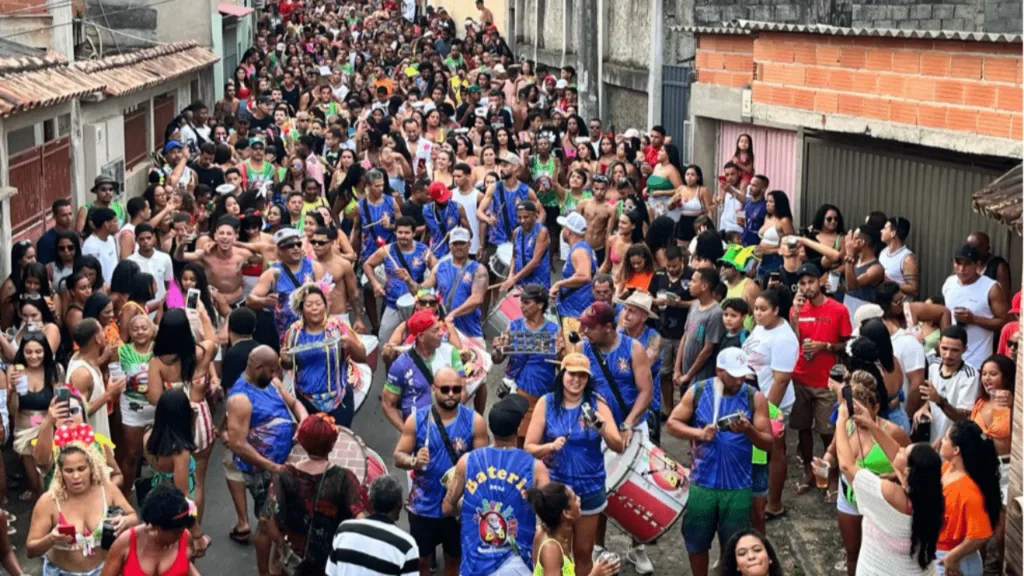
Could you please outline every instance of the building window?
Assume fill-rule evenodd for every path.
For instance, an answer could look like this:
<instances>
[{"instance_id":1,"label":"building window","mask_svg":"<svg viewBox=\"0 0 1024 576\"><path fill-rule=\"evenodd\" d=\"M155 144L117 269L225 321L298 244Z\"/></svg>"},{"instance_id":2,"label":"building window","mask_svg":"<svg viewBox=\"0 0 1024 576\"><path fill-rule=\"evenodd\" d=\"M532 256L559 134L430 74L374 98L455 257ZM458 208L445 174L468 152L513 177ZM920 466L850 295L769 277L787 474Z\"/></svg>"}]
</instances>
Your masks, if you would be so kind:
<instances>
[{"instance_id":1,"label":"building window","mask_svg":"<svg viewBox=\"0 0 1024 576\"><path fill-rule=\"evenodd\" d=\"M69 136L71 129L71 119L70 114L65 114L57 117L57 136L60 137Z\"/></svg>"},{"instance_id":2,"label":"building window","mask_svg":"<svg viewBox=\"0 0 1024 576\"><path fill-rule=\"evenodd\" d=\"M147 131L146 112L147 106L141 105L136 110L124 114L124 139L125 165L126 169L130 169L145 160L149 151L147 144Z\"/></svg>"},{"instance_id":3,"label":"building window","mask_svg":"<svg viewBox=\"0 0 1024 576\"><path fill-rule=\"evenodd\" d=\"M8 132L8 155L12 156L26 150L33 148L36 144L36 126L35 125Z\"/></svg>"}]
</instances>

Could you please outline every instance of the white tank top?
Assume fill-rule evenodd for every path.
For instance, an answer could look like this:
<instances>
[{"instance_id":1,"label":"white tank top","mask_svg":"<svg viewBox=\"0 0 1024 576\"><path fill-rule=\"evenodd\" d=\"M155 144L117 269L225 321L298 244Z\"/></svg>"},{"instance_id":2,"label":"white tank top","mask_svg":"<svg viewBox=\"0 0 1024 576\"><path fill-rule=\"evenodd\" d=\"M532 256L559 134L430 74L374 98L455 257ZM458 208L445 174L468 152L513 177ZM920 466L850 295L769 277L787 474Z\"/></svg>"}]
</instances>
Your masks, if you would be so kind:
<instances>
[{"instance_id":1,"label":"white tank top","mask_svg":"<svg viewBox=\"0 0 1024 576\"><path fill-rule=\"evenodd\" d=\"M683 202L679 208L682 215L687 216L698 216L704 211L701 202L699 190L690 199Z\"/></svg>"},{"instance_id":2,"label":"white tank top","mask_svg":"<svg viewBox=\"0 0 1024 576\"><path fill-rule=\"evenodd\" d=\"M69 362L66 374L67 383L70 384L72 376L78 368L85 368L93 379L92 393L87 401L91 407L105 391L105 384L103 380L101 372L91 364L79 358L77 352ZM101 407L85 420L92 428L96 432L110 438L110 430L108 414L106 407Z\"/></svg>"},{"instance_id":3,"label":"white tank top","mask_svg":"<svg viewBox=\"0 0 1024 576\"><path fill-rule=\"evenodd\" d=\"M982 275L974 283L967 285L962 285L956 275L951 275L945 282L942 289L945 305L951 312L960 307L968 309L976 316L987 318L994 317L988 301L988 297L991 287L995 284L995 280ZM968 337L967 349L963 356L963 360L969 365L978 370L985 359L993 353L993 332L974 324L965 326ZM955 315L952 321L956 322Z\"/></svg>"},{"instance_id":4,"label":"white tank top","mask_svg":"<svg viewBox=\"0 0 1024 576\"><path fill-rule=\"evenodd\" d=\"M479 224L476 212L479 199L481 193L475 188L471 189L470 193L465 195L457 187L452 190L452 198L458 205L462 206L466 215L468 223L470 227L471 237L470 254L475 255L478 253L479 245Z\"/></svg>"},{"instance_id":5,"label":"white tank top","mask_svg":"<svg viewBox=\"0 0 1024 576\"><path fill-rule=\"evenodd\" d=\"M907 257L913 254L905 244L895 252L890 253L888 246L879 254L879 260L884 268L886 278L898 284L905 283L905 276L902 270L903 264Z\"/></svg>"}]
</instances>

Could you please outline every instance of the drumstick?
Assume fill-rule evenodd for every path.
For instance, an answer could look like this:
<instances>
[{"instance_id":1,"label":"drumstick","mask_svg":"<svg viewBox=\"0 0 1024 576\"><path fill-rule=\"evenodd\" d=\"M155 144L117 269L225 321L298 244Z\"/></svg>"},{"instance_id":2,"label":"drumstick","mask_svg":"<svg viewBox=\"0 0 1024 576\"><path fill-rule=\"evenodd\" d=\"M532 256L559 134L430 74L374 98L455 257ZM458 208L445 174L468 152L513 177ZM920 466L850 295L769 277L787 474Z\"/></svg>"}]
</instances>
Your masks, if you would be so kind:
<instances>
[{"instance_id":1,"label":"drumstick","mask_svg":"<svg viewBox=\"0 0 1024 576\"><path fill-rule=\"evenodd\" d=\"M447 241L450 234L449 230L442 239L435 245L431 245L431 251L436 253L436 249L445 244Z\"/></svg>"}]
</instances>

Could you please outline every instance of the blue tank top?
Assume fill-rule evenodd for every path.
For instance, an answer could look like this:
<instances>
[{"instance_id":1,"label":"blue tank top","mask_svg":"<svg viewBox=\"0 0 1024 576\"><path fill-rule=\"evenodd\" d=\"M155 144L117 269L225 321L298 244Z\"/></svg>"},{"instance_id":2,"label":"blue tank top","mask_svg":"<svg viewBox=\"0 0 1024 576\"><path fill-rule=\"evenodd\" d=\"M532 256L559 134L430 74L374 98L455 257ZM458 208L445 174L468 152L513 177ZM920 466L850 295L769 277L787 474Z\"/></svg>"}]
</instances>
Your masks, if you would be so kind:
<instances>
[{"instance_id":1,"label":"blue tank top","mask_svg":"<svg viewBox=\"0 0 1024 576\"><path fill-rule=\"evenodd\" d=\"M361 261L367 259L378 249L377 238L381 238L386 245L395 241L394 230L384 228L379 222L386 213L389 217L392 226L396 220L393 198L385 195L379 205L370 203L367 197L359 200L362 243L362 248L360 256Z\"/></svg>"},{"instance_id":2,"label":"blue tank top","mask_svg":"<svg viewBox=\"0 0 1024 576\"><path fill-rule=\"evenodd\" d=\"M514 242L515 256L514 271L522 270L534 258L537 237L543 226L540 222L536 222L534 227L529 233L525 233L521 226L516 229ZM528 277L522 279L515 285L522 286L529 284L540 284L546 288L550 288L550 243L548 248L537 266Z\"/></svg>"},{"instance_id":3,"label":"blue tank top","mask_svg":"<svg viewBox=\"0 0 1024 576\"><path fill-rule=\"evenodd\" d=\"M441 504L447 488L441 482L442 476L458 462L452 463L439 430L432 417L431 406L416 409L415 416L415 445L414 454L426 444L430 452L430 461L425 470L413 472L412 487L407 508L411 513L426 517L437 518L443 517ZM472 449L474 411L460 404L455 419L445 427L457 459ZM429 442L424 442L429 433Z\"/></svg>"},{"instance_id":4,"label":"blue tank top","mask_svg":"<svg viewBox=\"0 0 1024 576\"><path fill-rule=\"evenodd\" d=\"M661 409L660 378L660 370L662 363L662 356L659 352L651 366L653 397L650 406L650 411L657 411ZM654 336L658 335L657 331L649 326L645 326L639 337L636 338L645 349L649 349L649 343ZM616 323L618 320L618 311L621 310L617 308L616 319ZM620 328L620 335L624 333Z\"/></svg>"},{"instance_id":5,"label":"blue tank top","mask_svg":"<svg viewBox=\"0 0 1024 576\"><path fill-rule=\"evenodd\" d=\"M724 489L744 489L752 486L750 461L752 457L752 443L744 434L725 430L718 430L712 442L691 442L692 465L690 481L703 488ZM690 425L699 429L713 422L714 410L713 379L707 379L695 385L703 387L697 405L694 410ZM747 415L748 419L753 419L753 407L749 401L752 390L748 391L748 384L744 383L739 391L732 395L722 397L719 409L719 418L740 411Z\"/></svg>"},{"instance_id":6,"label":"blue tank top","mask_svg":"<svg viewBox=\"0 0 1024 576\"><path fill-rule=\"evenodd\" d=\"M514 190L508 191L503 180L496 183L492 200L488 208L490 212L496 219L496 225L489 227L489 238L491 243L497 245L509 241L518 221L517 216L517 203L529 199L529 188L526 183L520 182Z\"/></svg>"},{"instance_id":7,"label":"blue tank top","mask_svg":"<svg viewBox=\"0 0 1024 576\"><path fill-rule=\"evenodd\" d=\"M450 252L446 235L460 223L459 212L459 204L450 201L441 209L435 201L423 207L422 211L428 232L429 243L432 251L437 258L441 258Z\"/></svg>"},{"instance_id":8,"label":"blue tank top","mask_svg":"<svg viewBox=\"0 0 1024 576\"><path fill-rule=\"evenodd\" d=\"M556 364L545 361L556 357L551 354L524 354L509 356L505 371L506 376L516 382L518 388L535 397L539 397L551 391L556 375ZM553 339L557 336L558 325L550 320L545 320L545 324L538 330L529 329L524 318L517 318L510 323L509 332L548 332Z\"/></svg>"},{"instance_id":9,"label":"blue tank top","mask_svg":"<svg viewBox=\"0 0 1024 576\"><path fill-rule=\"evenodd\" d=\"M402 261L399 257L399 249L396 242L385 247L392 256L386 257L383 263L386 277L384 301L388 307L395 308L398 298L408 293L408 285L397 277L396 273ZM401 252L408 266L408 270L413 280L422 284L427 266L427 256L428 248L424 244L414 241L413 250L409 253Z\"/></svg>"},{"instance_id":10,"label":"blue tank top","mask_svg":"<svg viewBox=\"0 0 1024 576\"><path fill-rule=\"evenodd\" d=\"M638 396L638 392L633 374L631 349L634 339L626 335L619 334L619 345L609 353L604 354L605 361L623 399L626 411L622 410L615 396L600 367L589 339L584 339L582 348L582 352L590 359L595 385L595 390L601 397L605 398L614 416L616 425L621 425Z\"/></svg>"},{"instance_id":11,"label":"blue tank top","mask_svg":"<svg viewBox=\"0 0 1024 576\"><path fill-rule=\"evenodd\" d=\"M295 379L295 387L297 392L319 410L325 412L331 412L341 405L345 394L344 375L347 367L343 346L337 345L326 348L306 350L295 355L294 359L296 364ZM313 335L306 330L297 328L297 332L291 347L323 341L328 333L327 329Z\"/></svg>"},{"instance_id":12,"label":"blue tank top","mask_svg":"<svg viewBox=\"0 0 1024 576\"><path fill-rule=\"evenodd\" d=\"M436 270L437 278L436 283L440 300L445 306L445 312L449 313L468 299L472 292L472 284L474 275L481 264L475 260L468 260L460 273L460 268L450 258L438 263ZM454 324L457 329L467 336L474 337L483 337L483 332L481 320L482 314L479 306L471 312L454 318ZM450 294L454 286L454 295Z\"/></svg>"},{"instance_id":13,"label":"blue tank top","mask_svg":"<svg viewBox=\"0 0 1024 576\"><path fill-rule=\"evenodd\" d=\"M466 465L466 481L460 522L462 551L460 574L467 576L480 576L493 574L514 554L518 554L527 567L532 567L531 554L536 522L536 516L525 496L526 490L533 486L534 458L521 449L500 449L486 446L469 452Z\"/></svg>"},{"instance_id":14,"label":"blue tank top","mask_svg":"<svg viewBox=\"0 0 1024 576\"><path fill-rule=\"evenodd\" d=\"M557 306L558 313L563 317L579 318L588 307L593 303L594 299L590 284L587 284L579 287L560 290L559 300ZM591 279L596 274L598 267L596 258L592 249L586 241L581 240L570 248L570 257L565 263L561 277L564 280L573 276L576 270L572 262L571 255L576 251L582 249L587 251L591 264Z\"/></svg>"},{"instance_id":15,"label":"blue tank top","mask_svg":"<svg viewBox=\"0 0 1024 576\"><path fill-rule=\"evenodd\" d=\"M553 442L558 437L566 436L566 442L561 450L550 453L544 460L549 470L551 480L561 482L571 486L577 495L586 495L604 488L606 475L604 459L601 447L602 439L597 431L585 426L582 416L581 404L573 408L555 405L556 400L553 393L549 393L544 396L547 403L545 417L546 424L543 437L543 443ZM597 399L592 397L585 400L597 411Z\"/></svg>"},{"instance_id":16,"label":"blue tank top","mask_svg":"<svg viewBox=\"0 0 1024 576\"><path fill-rule=\"evenodd\" d=\"M262 389L247 381L243 375L235 382L230 391L229 397L241 394L248 398L252 408L247 439L250 445L264 457L280 465L286 460L292 448L292 440L296 427L283 398L274 386L270 385ZM239 470L244 473L253 473L257 468L235 455L234 460Z\"/></svg>"},{"instance_id":17,"label":"blue tank top","mask_svg":"<svg viewBox=\"0 0 1024 576\"><path fill-rule=\"evenodd\" d=\"M292 292L304 283L314 281L314 269L312 260L303 257L301 261L299 271L292 274L300 284L296 285L282 262L272 264L281 271L276 281L277 303L275 311L275 321L278 332L279 338L283 338L288 327L300 318L291 310L289 302Z\"/></svg>"}]
</instances>

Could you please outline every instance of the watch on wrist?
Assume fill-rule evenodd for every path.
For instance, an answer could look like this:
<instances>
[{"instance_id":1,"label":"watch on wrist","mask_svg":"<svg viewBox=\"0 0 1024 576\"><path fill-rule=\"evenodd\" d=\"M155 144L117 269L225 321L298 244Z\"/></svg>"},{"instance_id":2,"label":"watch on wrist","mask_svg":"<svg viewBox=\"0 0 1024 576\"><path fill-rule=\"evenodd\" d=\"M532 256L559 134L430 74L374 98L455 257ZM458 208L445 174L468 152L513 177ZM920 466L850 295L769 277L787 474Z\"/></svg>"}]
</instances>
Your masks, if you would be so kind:
<instances>
[{"instance_id":1,"label":"watch on wrist","mask_svg":"<svg viewBox=\"0 0 1024 576\"><path fill-rule=\"evenodd\" d=\"M633 429L633 425L629 423L624 421L619 427L620 431L634 430Z\"/></svg>"}]
</instances>

